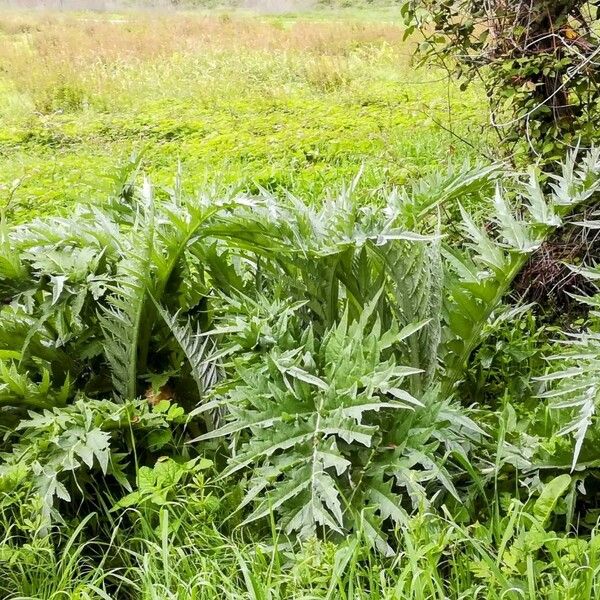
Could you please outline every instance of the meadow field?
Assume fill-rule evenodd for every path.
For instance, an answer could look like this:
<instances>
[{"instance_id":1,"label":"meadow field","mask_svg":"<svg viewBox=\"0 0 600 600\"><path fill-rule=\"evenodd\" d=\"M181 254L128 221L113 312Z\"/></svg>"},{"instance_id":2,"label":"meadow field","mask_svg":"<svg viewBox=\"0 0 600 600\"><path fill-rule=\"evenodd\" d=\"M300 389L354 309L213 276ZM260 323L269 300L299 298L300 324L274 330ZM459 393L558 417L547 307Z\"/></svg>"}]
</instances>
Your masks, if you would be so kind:
<instances>
[{"instance_id":1,"label":"meadow field","mask_svg":"<svg viewBox=\"0 0 600 600\"><path fill-rule=\"evenodd\" d=\"M551 162L527 152L513 157L490 126L489 93L478 80L467 87L430 63L418 66L413 57L423 38L414 30L406 36L399 3L355 0L315 3L196 1L196 6L86 9L59 3L63 10L0 4L0 600L589 600L600 598L598 407L600 403L600 251L597 242L600 150L580 144Z\"/></svg>"},{"instance_id":2,"label":"meadow field","mask_svg":"<svg viewBox=\"0 0 600 600\"><path fill-rule=\"evenodd\" d=\"M157 184L171 184L180 162L189 190L208 185L235 186L245 190L287 190L311 201L339 188L363 169L361 187L366 194L405 183L419 176L486 153L480 127L487 121L480 93L462 93L439 72L413 70L410 66L413 43L402 41L403 31L393 13L304 13L297 15L207 14L166 12L161 14L25 13L7 11L0 15L0 173L5 188L18 178L21 183L13 201L17 218L59 211L80 199L102 198L110 188L110 174L133 153L144 152L143 169Z\"/></svg>"}]
</instances>

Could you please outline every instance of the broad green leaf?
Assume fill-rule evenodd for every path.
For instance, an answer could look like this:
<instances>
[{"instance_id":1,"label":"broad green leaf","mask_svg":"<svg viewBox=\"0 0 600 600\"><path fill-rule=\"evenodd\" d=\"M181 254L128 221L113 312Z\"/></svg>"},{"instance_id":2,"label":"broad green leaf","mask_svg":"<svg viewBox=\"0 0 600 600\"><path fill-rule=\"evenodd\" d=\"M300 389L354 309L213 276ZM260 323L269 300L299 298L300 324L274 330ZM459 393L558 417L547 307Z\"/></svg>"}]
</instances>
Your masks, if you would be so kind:
<instances>
[{"instance_id":1,"label":"broad green leaf","mask_svg":"<svg viewBox=\"0 0 600 600\"><path fill-rule=\"evenodd\" d=\"M533 514L540 522L542 526L546 524L551 516L558 501L567 490L571 483L571 477L567 474L563 474L556 477L549 482L545 484L540 495L533 505Z\"/></svg>"}]
</instances>

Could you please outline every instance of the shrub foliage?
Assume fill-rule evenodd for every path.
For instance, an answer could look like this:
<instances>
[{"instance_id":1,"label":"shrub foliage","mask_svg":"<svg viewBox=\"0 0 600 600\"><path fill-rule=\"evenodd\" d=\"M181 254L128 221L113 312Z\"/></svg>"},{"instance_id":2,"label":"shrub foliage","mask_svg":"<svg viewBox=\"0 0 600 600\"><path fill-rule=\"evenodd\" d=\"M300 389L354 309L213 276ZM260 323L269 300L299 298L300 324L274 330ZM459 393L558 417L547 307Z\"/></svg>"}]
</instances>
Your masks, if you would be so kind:
<instances>
[{"instance_id":1,"label":"shrub foliage","mask_svg":"<svg viewBox=\"0 0 600 600\"><path fill-rule=\"evenodd\" d=\"M184 195L179 179L171 190L154 189L146 180L139 190L125 177L108 203L81 205L73 216L39 220L13 228L3 219L0 241L0 410L6 433L0 471L0 487L40 498L49 523L73 497L88 499L102 477L105 501L111 503L136 481L135 466L152 466L160 454L187 459L200 455L227 462L219 477L242 480L244 490L238 509L245 524L276 514L278 525L289 534L339 536L361 531L384 554L392 551L385 532L404 523L414 509L467 503L492 473L484 464L488 433L485 423L477 423L475 409L455 392L471 366L472 352L480 346L505 308L504 297L530 254L600 187L600 153L571 156L547 193L542 191L534 172L523 178L493 168L468 168L384 195L379 206L361 207L351 199L355 183L316 209L293 197L239 196L222 199ZM452 203L459 206L464 243L441 221L441 210ZM469 212L466 199L487 199L490 215L485 220Z\"/></svg>"}]
</instances>

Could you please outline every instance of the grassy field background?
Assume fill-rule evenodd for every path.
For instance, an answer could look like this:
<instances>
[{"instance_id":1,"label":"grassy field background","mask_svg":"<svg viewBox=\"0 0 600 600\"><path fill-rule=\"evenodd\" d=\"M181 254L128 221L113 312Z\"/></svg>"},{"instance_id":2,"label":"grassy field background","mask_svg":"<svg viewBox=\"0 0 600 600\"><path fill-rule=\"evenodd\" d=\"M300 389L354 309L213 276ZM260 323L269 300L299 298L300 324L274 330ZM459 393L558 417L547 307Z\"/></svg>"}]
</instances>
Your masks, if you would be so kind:
<instances>
[{"instance_id":1,"label":"grassy field background","mask_svg":"<svg viewBox=\"0 0 600 600\"><path fill-rule=\"evenodd\" d=\"M170 185L180 161L188 188L197 188L208 184L254 191L261 187L277 192L286 189L312 202L352 179L363 165L362 192L367 195L446 167L447 163L479 159L485 152L481 126L486 120L483 95L476 89L463 94L439 72L410 67L415 40L404 41L398 9L337 10L278 15L235 12L25 12L6 10L0 15L0 190L5 203L18 179L11 203L17 220L67 209L78 199L102 199L110 189L113 170L134 152L144 151L143 170L158 184Z\"/></svg>"}]
</instances>

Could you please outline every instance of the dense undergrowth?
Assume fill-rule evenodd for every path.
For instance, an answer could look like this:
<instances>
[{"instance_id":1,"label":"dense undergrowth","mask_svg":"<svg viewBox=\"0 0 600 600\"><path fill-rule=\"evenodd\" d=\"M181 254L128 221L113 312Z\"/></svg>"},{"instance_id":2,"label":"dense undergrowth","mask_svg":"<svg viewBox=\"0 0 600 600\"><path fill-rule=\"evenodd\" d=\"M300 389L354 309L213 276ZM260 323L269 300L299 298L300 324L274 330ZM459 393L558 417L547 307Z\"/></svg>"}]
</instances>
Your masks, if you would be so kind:
<instances>
[{"instance_id":1,"label":"dense undergrowth","mask_svg":"<svg viewBox=\"0 0 600 600\"><path fill-rule=\"evenodd\" d=\"M533 252L570 218L588 229L596 225L578 216L600 188L600 155L594 152L572 156L543 189L534 170L522 176L496 167L468 167L381 195L368 206L355 198L356 180L335 198L312 207L294 196L187 194L180 177L168 188L136 183L136 162L120 171L108 202L80 204L73 214L10 227L4 214L0 238L0 413L4 432L0 468L0 513L4 530L0 544L0 587L7 598L448 598L593 598L599 593L596 484L598 334L595 311L568 331L538 329L534 307L510 301L513 282ZM593 281L597 271L576 266ZM597 305L594 295L579 301Z\"/></svg>"},{"instance_id":2,"label":"dense undergrowth","mask_svg":"<svg viewBox=\"0 0 600 600\"><path fill-rule=\"evenodd\" d=\"M480 89L460 92L436 70L414 72L407 63L415 42L403 40L397 6L373 11L353 0L356 11L262 16L238 13L42 13L2 12L0 23L0 599L140 600L235 599L579 599L600 597L597 408L600 346L596 206L600 184L600 152L572 153L563 164L520 172L486 161L447 168L491 153ZM147 150L113 166L143 144Z\"/></svg>"}]
</instances>

